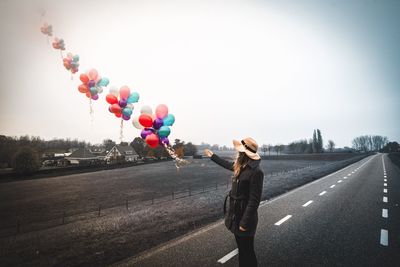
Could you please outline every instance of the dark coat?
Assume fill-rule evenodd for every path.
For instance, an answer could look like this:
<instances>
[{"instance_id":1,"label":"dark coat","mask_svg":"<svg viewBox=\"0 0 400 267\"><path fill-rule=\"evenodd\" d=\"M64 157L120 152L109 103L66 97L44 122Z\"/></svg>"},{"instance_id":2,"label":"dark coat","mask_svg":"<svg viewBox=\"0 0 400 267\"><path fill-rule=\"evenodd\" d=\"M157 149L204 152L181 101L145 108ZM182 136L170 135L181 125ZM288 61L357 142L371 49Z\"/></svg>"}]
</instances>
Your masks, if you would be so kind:
<instances>
[{"instance_id":1,"label":"dark coat","mask_svg":"<svg viewBox=\"0 0 400 267\"><path fill-rule=\"evenodd\" d=\"M257 211L262 194L264 173L259 169L260 160L251 160L247 165L240 173L238 177L232 181L232 185L231 190L225 201L227 208L225 213L225 205L224 203L225 223L226 227L233 233L236 235L245 236L254 236L256 231L258 220L258 215ZM214 154L213 154L211 158L217 164L229 170L233 171L233 163L225 160ZM246 229L246 231L239 231L239 225Z\"/></svg>"}]
</instances>

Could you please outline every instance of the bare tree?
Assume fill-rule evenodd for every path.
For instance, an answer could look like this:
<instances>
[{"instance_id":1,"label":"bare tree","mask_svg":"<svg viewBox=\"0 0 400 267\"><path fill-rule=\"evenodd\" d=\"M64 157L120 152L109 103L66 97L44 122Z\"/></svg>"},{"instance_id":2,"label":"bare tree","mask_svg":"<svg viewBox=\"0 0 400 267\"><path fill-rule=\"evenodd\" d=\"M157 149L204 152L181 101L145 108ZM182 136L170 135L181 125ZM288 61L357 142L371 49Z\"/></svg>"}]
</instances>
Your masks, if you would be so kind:
<instances>
[{"instance_id":1,"label":"bare tree","mask_svg":"<svg viewBox=\"0 0 400 267\"><path fill-rule=\"evenodd\" d=\"M262 150L264 157L265 155L268 150L268 146L264 144L261 146L261 152Z\"/></svg>"},{"instance_id":2,"label":"bare tree","mask_svg":"<svg viewBox=\"0 0 400 267\"><path fill-rule=\"evenodd\" d=\"M333 140L328 140L327 149L331 152L333 152L335 148L335 144Z\"/></svg>"},{"instance_id":3,"label":"bare tree","mask_svg":"<svg viewBox=\"0 0 400 267\"><path fill-rule=\"evenodd\" d=\"M267 145L268 148L269 156L271 155L271 150L272 152L273 146L270 144Z\"/></svg>"}]
</instances>

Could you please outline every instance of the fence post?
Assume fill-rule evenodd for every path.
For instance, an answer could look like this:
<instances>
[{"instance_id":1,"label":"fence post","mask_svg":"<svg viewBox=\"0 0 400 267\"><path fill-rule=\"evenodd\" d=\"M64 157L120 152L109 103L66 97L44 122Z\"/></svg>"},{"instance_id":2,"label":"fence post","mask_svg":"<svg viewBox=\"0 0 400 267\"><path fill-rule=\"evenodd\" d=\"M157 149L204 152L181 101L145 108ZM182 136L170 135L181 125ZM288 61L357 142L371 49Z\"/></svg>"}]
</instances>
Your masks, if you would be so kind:
<instances>
[{"instance_id":1,"label":"fence post","mask_svg":"<svg viewBox=\"0 0 400 267\"><path fill-rule=\"evenodd\" d=\"M204 184L202 190L204 194L205 191Z\"/></svg>"},{"instance_id":2,"label":"fence post","mask_svg":"<svg viewBox=\"0 0 400 267\"><path fill-rule=\"evenodd\" d=\"M227 178L227 185L226 183L227 190L229 185L229 180Z\"/></svg>"},{"instance_id":3,"label":"fence post","mask_svg":"<svg viewBox=\"0 0 400 267\"><path fill-rule=\"evenodd\" d=\"M128 199L126 199L126 210L128 210Z\"/></svg>"},{"instance_id":4,"label":"fence post","mask_svg":"<svg viewBox=\"0 0 400 267\"><path fill-rule=\"evenodd\" d=\"M99 205L98 212L98 217L100 217L101 211L101 205Z\"/></svg>"}]
</instances>

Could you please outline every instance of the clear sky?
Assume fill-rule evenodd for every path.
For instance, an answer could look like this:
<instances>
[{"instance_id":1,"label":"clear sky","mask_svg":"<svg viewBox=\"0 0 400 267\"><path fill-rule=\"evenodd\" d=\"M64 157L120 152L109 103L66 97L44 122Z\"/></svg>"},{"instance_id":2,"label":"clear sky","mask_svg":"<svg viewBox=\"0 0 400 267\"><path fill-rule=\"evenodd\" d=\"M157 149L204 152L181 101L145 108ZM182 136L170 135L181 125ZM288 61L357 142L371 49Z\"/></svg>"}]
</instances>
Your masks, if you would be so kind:
<instances>
[{"instance_id":1,"label":"clear sky","mask_svg":"<svg viewBox=\"0 0 400 267\"><path fill-rule=\"evenodd\" d=\"M339 147L350 146L353 137L364 134L386 135L390 140L400 141L399 117L400 113L400 1L313 1L309 0L241 1L55 1L36 5L31 1L0 0L0 34L1 38L0 63L0 110L1 134L12 135L30 134L44 138L77 138L97 143L106 138L118 140L120 121L109 112L105 98L108 88L93 105L94 113L93 122L89 116L89 100L76 89L79 84L78 75L72 80L62 65L59 52L51 48L39 30L41 22L36 8L43 6L47 11L45 20L52 24L55 35L65 39L67 50L80 55L81 71L96 67L101 76L109 77L112 85L119 86L127 85L142 96L133 114L138 116L141 105L155 106L163 102L177 118L170 139L178 138L196 143L204 142L231 145L231 139L252 136L260 143L285 143L302 138L310 138L315 127L321 129L324 139L333 139ZM124 125L124 140L129 141L140 134L129 122Z\"/></svg>"}]
</instances>

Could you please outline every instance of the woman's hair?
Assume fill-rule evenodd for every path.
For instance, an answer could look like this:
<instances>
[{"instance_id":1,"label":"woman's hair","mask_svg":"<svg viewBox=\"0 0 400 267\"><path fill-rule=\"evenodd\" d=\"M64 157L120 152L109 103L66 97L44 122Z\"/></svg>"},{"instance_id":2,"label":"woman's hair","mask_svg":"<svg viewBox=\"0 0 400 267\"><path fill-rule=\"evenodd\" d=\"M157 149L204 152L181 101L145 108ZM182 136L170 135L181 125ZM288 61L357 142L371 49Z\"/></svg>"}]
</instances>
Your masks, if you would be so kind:
<instances>
[{"instance_id":1,"label":"woman's hair","mask_svg":"<svg viewBox=\"0 0 400 267\"><path fill-rule=\"evenodd\" d=\"M233 179L236 179L239 175L243 167L245 167L251 159L243 152L239 152L235 161L233 167L234 172Z\"/></svg>"}]
</instances>

